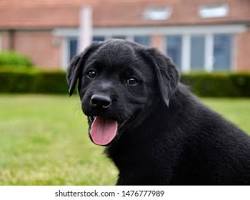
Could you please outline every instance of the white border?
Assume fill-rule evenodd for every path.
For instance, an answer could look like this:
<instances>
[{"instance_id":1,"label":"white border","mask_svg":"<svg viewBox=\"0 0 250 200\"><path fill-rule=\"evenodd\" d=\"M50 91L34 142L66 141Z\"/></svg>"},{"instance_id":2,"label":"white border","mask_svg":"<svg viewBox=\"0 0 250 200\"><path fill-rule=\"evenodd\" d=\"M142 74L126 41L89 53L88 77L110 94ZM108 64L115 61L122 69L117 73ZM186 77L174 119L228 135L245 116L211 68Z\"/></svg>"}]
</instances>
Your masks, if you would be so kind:
<instances>
[{"instance_id":1,"label":"white border","mask_svg":"<svg viewBox=\"0 0 250 200\"><path fill-rule=\"evenodd\" d=\"M115 200L119 199L128 200L140 200L138 199L150 200L154 199L161 200L223 200L249 200L249 196L250 186L125 186L58 186L13 186L15 187L7 186L2 186L0 189L0 195L1 199L6 200L65 200L78 200L82 199L99 200ZM147 192L148 195L150 191L156 192L157 191L164 191L163 196L149 195L139 197L135 195L135 193L139 194L140 191ZM78 196L81 194L86 194L86 196ZM123 196L124 194L128 194L128 196ZM131 195L133 191L134 195Z\"/></svg>"}]
</instances>

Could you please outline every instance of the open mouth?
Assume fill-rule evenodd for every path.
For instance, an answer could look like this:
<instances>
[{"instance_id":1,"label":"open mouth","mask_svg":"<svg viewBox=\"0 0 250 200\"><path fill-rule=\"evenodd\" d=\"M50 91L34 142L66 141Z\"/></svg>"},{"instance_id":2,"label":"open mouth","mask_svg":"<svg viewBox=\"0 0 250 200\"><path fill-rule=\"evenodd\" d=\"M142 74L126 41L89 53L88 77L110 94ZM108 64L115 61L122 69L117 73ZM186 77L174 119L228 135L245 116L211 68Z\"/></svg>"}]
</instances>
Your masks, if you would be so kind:
<instances>
[{"instance_id":1,"label":"open mouth","mask_svg":"<svg viewBox=\"0 0 250 200\"><path fill-rule=\"evenodd\" d=\"M90 132L90 136L93 142L97 145L103 145L101 146L107 145L113 141L117 134L118 126L118 122L114 120L110 119L106 119L102 117L98 116L91 118L92 123L91 125Z\"/></svg>"}]
</instances>

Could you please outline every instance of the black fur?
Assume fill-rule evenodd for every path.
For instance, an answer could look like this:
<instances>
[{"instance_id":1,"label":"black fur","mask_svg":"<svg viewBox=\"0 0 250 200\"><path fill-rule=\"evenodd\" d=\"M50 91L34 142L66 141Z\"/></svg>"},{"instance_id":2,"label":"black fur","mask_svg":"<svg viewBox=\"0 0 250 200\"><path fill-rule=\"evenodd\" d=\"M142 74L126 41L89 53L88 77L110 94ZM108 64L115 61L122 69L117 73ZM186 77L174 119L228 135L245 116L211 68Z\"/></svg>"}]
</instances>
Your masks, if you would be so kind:
<instances>
[{"instance_id":1,"label":"black fur","mask_svg":"<svg viewBox=\"0 0 250 200\"><path fill-rule=\"evenodd\" d=\"M83 111L89 118L90 126L94 116L100 116L118 121L119 125L119 135L106 148L107 155L111 158L119 170L119 176L117 184L126 185L181 185L188 185L193 184L197 185L234 184L250 184L250 137L234 125L206 107L183 85L179 81L179 76L171 60L154 49L149 49L131 42L120 40L111 40L106 42L93 45L75 59L70 66L68 75L69 89L71 94L78 80L78 89L82 104ZM91 94L102 93L112 98L112 106L104 111L93 108L89 105ZM138 83L133 86L128 85L126 81L130 77L136 77ZM89 69L95 69L97 73L96 78L90 79L87 75Z\"/></svg>"}]
</instances>

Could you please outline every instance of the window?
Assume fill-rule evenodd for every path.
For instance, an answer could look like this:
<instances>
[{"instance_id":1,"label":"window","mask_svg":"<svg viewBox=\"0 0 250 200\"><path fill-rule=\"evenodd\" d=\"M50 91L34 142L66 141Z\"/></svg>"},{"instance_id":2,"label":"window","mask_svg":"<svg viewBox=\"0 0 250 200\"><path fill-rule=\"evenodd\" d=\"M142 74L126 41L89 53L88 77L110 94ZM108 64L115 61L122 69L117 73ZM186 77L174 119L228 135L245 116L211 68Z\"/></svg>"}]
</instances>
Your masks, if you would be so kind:
<instances>
[{"instance_id":1,"label":"window","mask_svg":"<svg viewBox=\"0 0 250 200\"><path fill-rule=\"evenodd\" d=\"M144 19L151 20L167 20L171 15L171 9L168 7L149 7L151 8L147 8L144 12L143 17L144 15Z\"/></svg>"},{"instance_id":2,"label":"window","mask_svg":"<svg viewBox=\"0 0 250 200\"><path fill-rule=\"evenodd\" d=\"M124 39L124 41L127 37L123 35L116 35L112 36L112 38L117 39Z\"/></svg>"},{"instance_id":3,"label":"window","mask_svg":"<svg viewBox=\"0 0 250 200\"><path fill-rule=\"evenodd\" d=\"M194 35L196 36L191 36L191 53L191 65L190 63L191 70L204 70L205 62L205 37L201 35Z\"/></svg>"},{"instance_id":4,"label":"window","mask_svg":"<svg viewBox=\"0 0 250 200\"><path fill-rule=\"evenodd\" d=\"M93 42L101 42L105 40L105 37L103 36L94 36L93 38Z\"/></svg>"},{"instance_id":5,"label":"window","mask_svg":"<svg viewBox=\"0 0 250 200\"><path fill-rule=\"evenodd\" d=\"M177 66L179 68L181 67L182 51L182 36L167 36L167 55L171 58L172 58L173 61Z\"/></svg>"},{"instance_id":6,"label":"window","mask_svg":"<svg viewBox=\"0 0 250 200\"><path fill-rule=\"evenodd\" d=\"M218 5L208 5L200 7L199 14L202 18L207 18L220 17L224 17L228 15L229 9L228 5L226 4L222 4Z\"/></svg>"},{"instance_id":7,"label":"window","mask_svg":"<svg viewBox=\"0 0 250 200\"><path fill-rule=\"evenodd\" d=\"M218 71L225 70L230 70L231 66L232 56L232 36L228 34L218 34L214 35L214 47L213 52L214 62L213 66L214 70Z\"/></svg>"},{"instance_id":8,"label":"window","mask_svg":"<svg viewBox=\"0 0 250 200\"><path fill-rule=\"evenodd\" d=\"M68 55L69 61L71 61L73 57L77 54L78 46L78 42L77 38L69 38L68 41L68 52L69 50Z\"/></svg>"},{"instance_id":9,"label":"window","mask_svg":"<svg viewBox=\"0 0 250 200\"><path fill-rule=\"evenodd\" d=\"M191 34L167 36L167 46L166 51L168 56L172 58L173 61L180 70L185 72L192 71L209 71L207 72L214 71L227 71L232 69L233 57L232 51L233 49L233 34L216 34L196 35L198 34L190 35Z\"/></svg>"},{"instance_id":10,"label":"window","mask_svg":"<svg viewBox=\"0 0 250 200\"><path fill-rule=\"evenodd\" d=\"M150 39L150 37L148 36L134 36L134 41L140 44L147 46L149 46L151 42Z\"/></svg>"},{"instance_id":11,"label":"window","mask_svg":"<svg viewBox=\"0 0 250 200\"><path fill-rule=\"evenodd\" d=\"M66 37L63 44L63 49L62 54L63 52L62 61L62 66L65 70L67 68L72 59L78 52L78 41L77 37Z\"/></svg>"},{"instance_id":12,"label":"window","mask_svg":"<svg viewBox=\"0 0 250 200\"><path fill-rule=\"evenodd\" d=\"M138 35L134 36L118 35L108 36L104 36L98 35L100 36L94 36L93 38L93 42L101 42L111 38L116 39L122 39L136 42L143 45L148 46L149 46L151 42L150 37L151 36L145 35Z\"/></svg>"}]
</instances>

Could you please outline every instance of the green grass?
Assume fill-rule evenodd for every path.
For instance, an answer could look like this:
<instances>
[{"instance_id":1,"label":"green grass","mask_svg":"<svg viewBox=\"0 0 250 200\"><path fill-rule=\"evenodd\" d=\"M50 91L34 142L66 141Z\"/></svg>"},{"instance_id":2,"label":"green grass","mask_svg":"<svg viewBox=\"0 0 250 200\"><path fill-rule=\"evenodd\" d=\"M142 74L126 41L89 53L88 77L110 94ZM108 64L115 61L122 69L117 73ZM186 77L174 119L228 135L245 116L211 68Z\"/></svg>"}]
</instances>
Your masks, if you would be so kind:
<instances>
[{"instance_id":1,"label":"green grass","mask_svg":"<svg viewBox=\"0 0 250 200\"><path fill-rule=\"evenodd\" d=\"M209 98L205 98L207 99L203 99L203 102L215 111L223 115L224 117L232 122L246 132L250 134L250 122L249 124L250 116L250 99L242 99L244 98L239 99L235 98L231 99L227 99L213 98L215 99Z\"/></svg>"},{"instance_id":2,"label":"green grass","mask_svg":"<svg viewBox=\"0 0 250 200\"><path fill-rule=\"evenodd\" d=\"M117 172L114 167L103 154L103 148L96 146L90 142L88 136L86 119L82 116L78 98L74 97L73 98L58 96L35 96L0 96L0 184L29 185L57 185L66 184L75 185L106 184L114 184Z\"/></svg>"},{"instance_id":3,"label":"green grass","mask_svg":"<svg viewBox=\"0 0 250 200\"><path fill-rule=\"evenodd\" d=\"M112 163L106 157L103 153L103 148L95 145L91 143L88 137L86 120L81 113L79 101L77 97L68 98L64 96L28 95L0 95L0 185L61 185L65 184L70 185L110 185L115 183L117 175L117 171ZM205 103L219 112L242 128L244 130L250 133L250 99L203 99Z\"/></svg>"}]
</instances>

